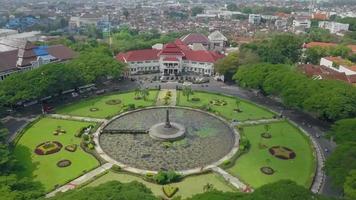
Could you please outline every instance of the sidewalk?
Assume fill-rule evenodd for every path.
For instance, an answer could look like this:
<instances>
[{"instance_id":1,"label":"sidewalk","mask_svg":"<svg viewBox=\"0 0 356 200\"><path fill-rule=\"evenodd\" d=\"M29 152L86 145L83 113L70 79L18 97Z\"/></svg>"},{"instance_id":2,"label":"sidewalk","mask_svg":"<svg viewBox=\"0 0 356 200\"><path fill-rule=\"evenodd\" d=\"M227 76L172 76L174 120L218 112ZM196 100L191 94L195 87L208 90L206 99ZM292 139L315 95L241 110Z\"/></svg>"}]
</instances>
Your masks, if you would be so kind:
<instances>
[{"instance_id":1,"label":"sidewalk","mask_svg":"<svg viewBox=\"0 0 356 200\"><path fill-rule=\"evenodd\" d=\"M49 114L46 116L51 117L57 119L64 119L77 121L92 122L101 123L106 121L106 119L102 119L86 117L73 116L57 114Z\"/></svg>"},{"instance_id":2,"label":"sidewalk","mask_svg":"<svg viewBox=\"0 0 356 200\"><path fill-rule=\"evenodd\" d=\"M211 170L221 175L224 179L230 183L235 187L241 191L251 192L254 190L248 190L248 186L246 185L237 178L229 174L229 173L222 169L218 167L212 167Z\"/></svg>"},{"instance_id":3,"label":"sidewalk","mask_svg":"<svg viewBox=\"0 0 356 200\"><path fill-rule=\"evenodd\" d=\"M174 89L161 89L159 92L159 93L157 97L156 105L159 106L176 106L177 95L177 91ZM168 104L165 104L164 99L164 98L169 91L171 92L171 96L169 100L168 99Z\"/></svg>"},{"instance_id":4,"label":"sidewalk","mask_svg":"<svg viewBox=\"0 0 356 200\"><path fill-rule=\"evenodd\" d=\"M63 186L62 186L51 192L46 195L46 198L52 197L56 195L59 192L65 192L69 190L74 189L78 186L88 181L98 175L110 169L113 165L111 163L107 163L77 178Z\"/></svg>"}]
</instances>

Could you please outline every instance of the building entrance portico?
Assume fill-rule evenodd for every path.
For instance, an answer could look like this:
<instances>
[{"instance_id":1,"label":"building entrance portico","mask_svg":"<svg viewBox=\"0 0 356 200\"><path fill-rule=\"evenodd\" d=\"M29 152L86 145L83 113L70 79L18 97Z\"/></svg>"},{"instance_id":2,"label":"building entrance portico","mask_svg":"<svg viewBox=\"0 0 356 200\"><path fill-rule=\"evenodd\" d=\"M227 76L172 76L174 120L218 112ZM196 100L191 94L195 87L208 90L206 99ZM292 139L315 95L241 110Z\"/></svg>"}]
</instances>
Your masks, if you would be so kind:
<instances>
[{"instance_id":1,"label":"building entrance portico","mask_svg":"<svg viewBox=\"0 0 356 200\"><path fill-rule=\"evenodd\" d=\"M163 70L161 71L162 75L176 75L180 74L182 70L181 71L180 63L178 62L174 62L170 61L172 62L165 62L162 64L162 68Z\"/></svg>"}]
</instances>

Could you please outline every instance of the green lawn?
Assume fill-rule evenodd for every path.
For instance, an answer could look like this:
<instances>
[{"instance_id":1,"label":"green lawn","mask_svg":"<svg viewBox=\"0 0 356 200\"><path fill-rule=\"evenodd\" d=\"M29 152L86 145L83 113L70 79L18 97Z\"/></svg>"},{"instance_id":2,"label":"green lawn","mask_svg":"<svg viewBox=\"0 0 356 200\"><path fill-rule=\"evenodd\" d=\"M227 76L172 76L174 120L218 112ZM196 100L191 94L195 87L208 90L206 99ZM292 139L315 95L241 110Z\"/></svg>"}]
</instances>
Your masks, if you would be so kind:
<instances>
[{"instance_id":1,"label":"green lawn","mask_svg":"<svg viewBox=\"0 0 356 200\"><path fill-rule=\"evenodd\" d=\"M229 169L228 171L253 187L256 188L268 183L274 182L283 179L290 179L303 186L308 187L310 186L314 173L315 165L315 159L313 155L313 150L307 137L291 124L285 121L281 122L271 123L270 132L273 138L269 139L263 139L260 134L265 131L264 125L248 126L244 128L244 133L252 145L249 152L241 156L236 162L235 166ZM296 158L289 160L281 160L271 155L268 151L269 147L276 146L274 145L279 145L287 147L291 149L296 153ZM276 172L272 175L265 175L259 169L264 166L271 166ZM268 148L261 148L260 147L259 143L266 145Z\"/></svg>"},{"instance_id":2,"label":"green lawn","mask_svg":"<svg viewBox=\"0 0 356 200\"><path fill-rule=\"evenodd\" d=\"M89 117L100 118L104 118L113 116L121 112L123 105L133 104L137 107L138 106L145 106L143 107L151 106L155 104L158 91L156 90L150 90L150 93L145 102L143 99L137 100L133 99L135 98L134 92L122 93L110 95L101 96L86 100L83 100L77 103L62 106L56 109L56 113L77 116ZM121 100L121 104L112 105L108 105L106 102L109 100L115 100L117 99ZM94 112L90 111L91 108L97 108L98 110Z\"/></svg>"},{"instance_id":3,"label":"green lawn","mask_svg":"<svg viewBox=\"0 0 356 200\"><path fill-rule=\"evenodd\" d=\"M190 197L195 194L203 193L203 187L208 183L213 184L214 188L221 191L234 191L233 187L227 184L223 179L223 178L213 173L208 173L210 174L206 174L188 177L184 179L182 182L170 184L179 187L179 191L174 196L181 196L184 198ZM145 181L141 178L136 176L124 173L118 173L110 172L101 177L87 185L86 187L96 186L109 181L116 180L125 183L129 182L136 181L140 182L144 184L157 196L164 196L162 190L162 186Z\"/></svg>"},{"instance_id":4,"label":"green lawn","mask_svg":"<svg viewBox=\"0 0 356 200\"><path fill-rule=\"evenodd\" d=\"M26 176L33 177L35 181L39 181L43 184L46 191L54 189L55 185L61 185L71 180L76 178L82 174L84 170L88 171L98 166L99 162L91 155L83 151L79 146L80 142L79 138L74 137L76 131L85 126L91 125L90 123L78 122L65 120L61 120L49 118L42 118L25 132L18 142L14 150L14 154L16 158L24 168L19 174L21 176ZM36 146L41 143L47 141L58 141L63 145L62 149L57 153L49 155L38 155L34 153ZM67 159L72 162L71 166L64 168L57 167L56 163L63 159ZM64 149L65 145L78 144L78 149L74 152L70 152ZM57 126L59 126L66 131L66 133L58 136L53 135L53 131L57 130Z\"/></svg>"},{"instance_id":5,"label":"green lawn","mask_svg":"<svg viewBox=\"0 0 356 200\"><path fill-rule=\"evenodd\" d=\"M240 109L243 112L235 112L234 109L236 109L236 98L231 97L212 93L198 92L194 92L194 95L190 95L190 100L188 102L186 96L183 96L182 91L179 91L178 99L179 98L177 105L181 106L185 106L198 108L204 105L208 105L210 101L216 99L221 100L225 100L227 104L223 106L212 105L212 109L219 112L220 115L229 120L233 119L237 119L241 121L268 118L272 118L274 114L267 110L257 106L251 103L244 101L240 99ZM191 98L195 97L200 98L200 101L192 101Z\"/></svg>"}]
</instances>

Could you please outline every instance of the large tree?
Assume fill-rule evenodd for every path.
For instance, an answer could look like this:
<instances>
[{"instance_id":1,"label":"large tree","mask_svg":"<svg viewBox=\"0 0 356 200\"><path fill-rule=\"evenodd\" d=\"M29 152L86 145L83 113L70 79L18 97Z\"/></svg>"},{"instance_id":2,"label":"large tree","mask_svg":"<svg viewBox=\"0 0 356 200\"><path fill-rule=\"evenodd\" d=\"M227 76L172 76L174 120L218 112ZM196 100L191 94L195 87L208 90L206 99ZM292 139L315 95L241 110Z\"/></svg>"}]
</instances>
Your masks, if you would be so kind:
<instances>
[{"instance_id":1,"label":"large tree","mask_svg":"<svg viewBox=\"0 0 356 200\"><path fill-rule=\"evenodd\" d=\"M256 64L240 66L234 77L238 84L243 87L259 89L266 94L279 96L287 106L299 108L311 113L324 120L334 121L346 118L351 118L356 116L356 90L354 87L340 81L324 80L312 80L297 71L290 65L276 65L264 63Z\"/></svg>"},{"instance_id":2,"label":"large tree","mask_svg":"<svg viewBox=\"0 0 356 200\"><path fill-rule=\"evenodd\" d=\"M325 167L327 175L329 175L332 179L333 184L335 187L342 188L345 182L346 178L353 169L356 169L356 143L354 142L349 142L351 143L347 143L339 145L338 145L334 152L329 156L326 162Z\"/></svg>"},{"instance_id":3,"label":"large tree","mask_svg":"<svg viewBox=\"0 0 356 200\"><path fill-rule=\"evenodd\" d=\"M329 131L328 134L329 137L332 137L337 144L340 144L348 142L356 142L356 118L352 118L354 119L343 119L335 122Z\"/></svg>"},{"instance_id":4,"label":"large tree","mask_svg":"<svg viewBox=\"0 0 356 200\"><path fill-rule=\"evenodd\" d=\"M259 55L262 61L276 64L277 63L296 63L300 58L302 47L302 39L298 36L290 34L279 34L271 36L271 38L260 41L258 41L248 44L242 46L241 49L249 49Z\"/></svg>"},{"instance_id":5,"label":"large tree","mask_svg":"<svg viewBox=\"0 0 356 200\"><path fill-rule=\"evenodd\" d=\"M344 189L345 197L350 200L355 199L356 199L356 169L353 169L346 178L346 180L344 184Z\"/></svg>"}]
</instances>

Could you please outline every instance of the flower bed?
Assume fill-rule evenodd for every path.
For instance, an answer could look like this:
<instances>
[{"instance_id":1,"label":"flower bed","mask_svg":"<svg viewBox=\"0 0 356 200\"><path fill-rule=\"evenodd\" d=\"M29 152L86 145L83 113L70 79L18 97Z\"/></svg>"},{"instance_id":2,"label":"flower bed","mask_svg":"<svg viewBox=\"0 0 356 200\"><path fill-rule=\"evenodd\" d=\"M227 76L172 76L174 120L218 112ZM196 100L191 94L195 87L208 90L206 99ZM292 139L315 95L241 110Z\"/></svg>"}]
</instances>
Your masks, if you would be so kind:
<instances>
[{"instance_id":1,"label":"flower bed","mask_svg":"<svg viewBox=\"0 0 356 200\"><path fill-rule=\"evenodd\" d=\"M112 99L105 102L107 105L116 105L121 104L122 101L119 99Z\"/></svg>"},{"instance_id":2,"label":"flower bed","mask_svg":"<svg viewBox=\"0 0 356 200\"><path fill-rule=\"evenodd\" d=\"M269 132L265 132L261 134L261 137L267 139L273 138L272 137L272 136Z\"/></svg>"},{"instance_id":3,"label":"flower bed","mask_svg":"<svg viewBox=\"0 0 356 200\"><path fill-rule=\"evenodd\" d=\"M48 141L43 143L42 143L38 145L35 149L35 153L38 155L47 155L56 153L61 150L62 146L63 146L60 142L54 141Z\"/></svg>"},{"instance_id":4,"label":"flower bed","mask_svg":"<svg viewBox=\"0 0 356 200\"><path fill-rule=\"evenodd\" d=\"M66 159L62 160L61 160L57 162L57 166L61 168L67 167L71 165L71 161Z\"/></svg>"},{"instance_id":5,"label":"flower bed","mask_svg":"<svg viewBox=\"0 0 356 200\"><path fill-rule=\"evenodd\" d=\"M66 150L70 152L75 152L77 149L77 144L70 144L72 145L68 145L65 147L65 151Z\"/></svg>"},{"instance_id":6,"label":"flower bed","mask_svg":"<svg viewBox=\"0 0 356 200\"><path fill-rule=\"evenodd\" d=\"M261 167L260 169L262 173L266 174L267 175L271 175L275 173L274 169L273 169L270 167Z\"/></svg>"},{"instance_id":7,"label":"flower bed","mask_svg":"<svg viewBox=\"0 0 356 200\"><path fill-rule=\"evenodd\" d=\"M61 135L66 133L66 131L65 130L60 128L59 126L53 133L53 135Z\"/></svg>"},{"instance_id":8,"label":"flower bed","mask_svg":"<svg viewBox=\"0 0 356 200\"><path fill-rule=\"evenodd\" d=\"M210 103L211 104L217 106L223 106L227 105L227 102L225 100L221 99L213 99L215 100L211 100Z\"/></svg>"},{"instance_id":9,"label":"flower bed","mask_svg":"<svg viewBox=\"0 0 356 200\"><path fill-rule=\"evenodd\" d=\"M90 110L89 108L90 112L96 112L100 110L97 108L90 108Z\"/></svg>"},{"instance_id":10,"label":"flower bed","mask_svg":"<svg viewBox=\"0 0 356 200\"><path fill-rule=\"evenodd\" d=\"M270 148L269 151L272 155L280 159L286 160L293 159L297 156L296 155L295 152L291 149L286 147L280 146L274 146Z\"/></svg>"}]
</instances>

